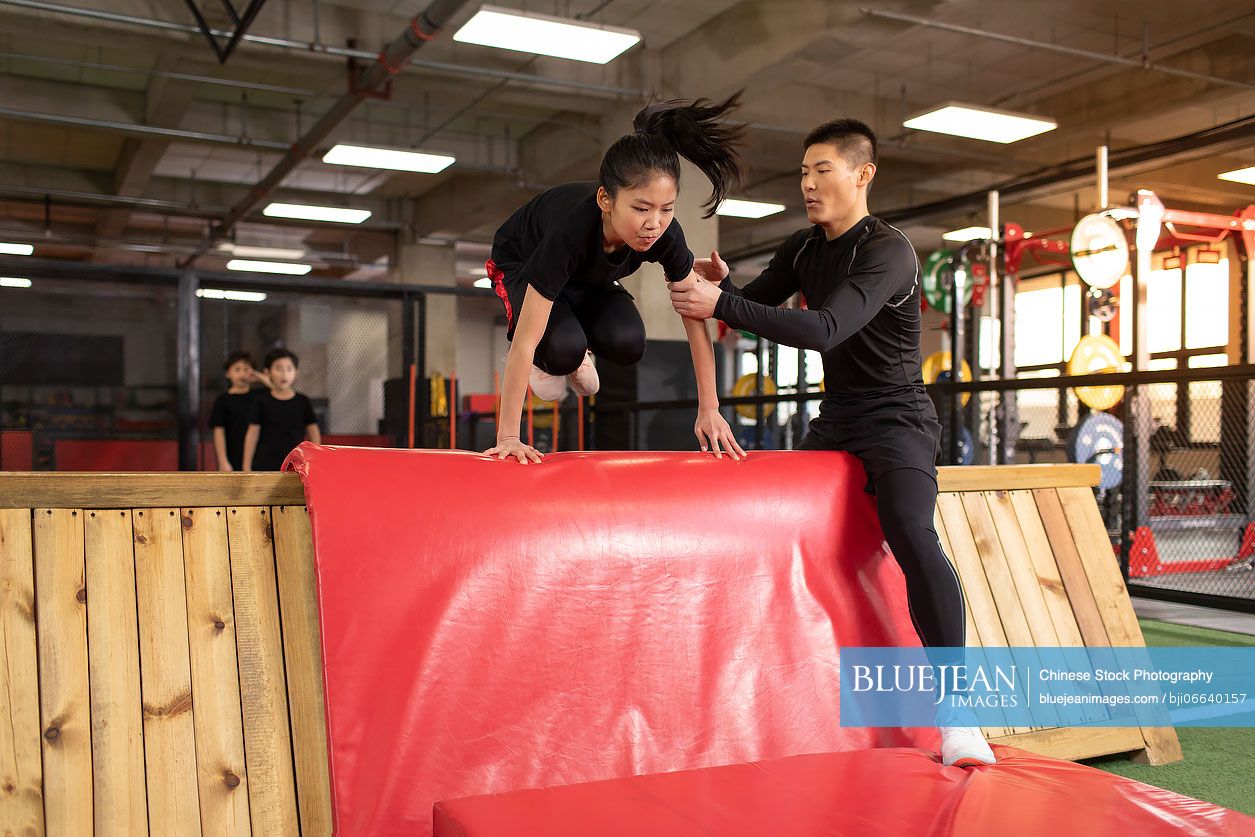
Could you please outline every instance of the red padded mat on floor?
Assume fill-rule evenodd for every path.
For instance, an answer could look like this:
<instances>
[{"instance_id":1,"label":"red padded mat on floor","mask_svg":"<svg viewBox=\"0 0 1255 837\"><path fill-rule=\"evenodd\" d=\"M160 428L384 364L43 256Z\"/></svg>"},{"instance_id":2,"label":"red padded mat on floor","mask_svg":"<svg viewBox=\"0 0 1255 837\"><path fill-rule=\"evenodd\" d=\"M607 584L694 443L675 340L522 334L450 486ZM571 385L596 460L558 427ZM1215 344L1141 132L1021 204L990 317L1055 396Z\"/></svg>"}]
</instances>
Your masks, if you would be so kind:
<instances>
[{"instance_id":1,"label":"red padded mat on floor","mask_svg":"<svg viewBox=\"0 0 1255 837\"><path fill-rule=\"evenodd\" d=\"M459 452L341 449L304 444L288 462L302 475L313 527L324 659L334 810L339 835L431 834L433 803L443 799L850 749L937 746L936 731L843 729L838 726L838 645L916 645L897 564L887 555L860 464L845 453L759 452L741 464L688 453L562 453L530 467Z\"/></svg>"},{"instance_id":2,"label":"red padded mat on floor","mask_svg":"<svg viewBox=\"0 0 1255 837\"><path fill-rule=\"evenodd\" d=\"M1081 765L1038 756L1015 748L995 746L999 764L969 770L941 766L932 755L917 750L898 748L800 756L771 761L446 801L437 804L435 837L501 837L523 835L554 837L733 837L851 835L893 835L973 837L1027 835L1074 837L1217 835L1255 835L1255 818Z\"/></svg>"}]
</instances>

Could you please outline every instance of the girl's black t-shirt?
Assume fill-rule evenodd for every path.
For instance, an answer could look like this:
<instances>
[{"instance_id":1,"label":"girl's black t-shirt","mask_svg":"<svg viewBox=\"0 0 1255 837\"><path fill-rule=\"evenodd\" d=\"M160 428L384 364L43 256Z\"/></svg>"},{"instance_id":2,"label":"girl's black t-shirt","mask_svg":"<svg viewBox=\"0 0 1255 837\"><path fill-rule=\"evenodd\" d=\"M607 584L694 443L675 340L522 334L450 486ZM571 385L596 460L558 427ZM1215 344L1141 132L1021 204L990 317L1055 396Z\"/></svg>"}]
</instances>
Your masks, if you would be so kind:
<instances>
[{"instance_id":1,"label":"girl's black t-shirt","mask_svg":"<svg viewBox=\"0 0 1255 837\"><path fill-rule=\"evenodd\" d=\"M610 284L632 274L646 261L661 264L668 280L675 281L686 278L691 270L694 258L687 245L680 224L674 219L649 250L640 253L625 245L618 251L607 255L603 249L602 214L596 202L597 186L596 182L577 182L554 187L534 198L514 212L497 231L492 250L493 262L509 278L520 277L552 302L569 282L584 285Z\"/></svg>"}]
</instances>

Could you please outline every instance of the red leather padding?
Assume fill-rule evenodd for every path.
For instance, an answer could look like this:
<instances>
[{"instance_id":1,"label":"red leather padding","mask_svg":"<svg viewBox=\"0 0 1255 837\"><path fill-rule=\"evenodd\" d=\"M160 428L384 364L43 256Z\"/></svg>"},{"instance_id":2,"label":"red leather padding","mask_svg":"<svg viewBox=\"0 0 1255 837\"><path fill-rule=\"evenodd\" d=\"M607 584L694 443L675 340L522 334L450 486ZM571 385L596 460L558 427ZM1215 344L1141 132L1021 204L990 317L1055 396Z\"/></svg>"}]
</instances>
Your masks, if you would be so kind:
<instances>
[{"instance_id":1,"label":"red leather padding","mask_svg":"<svg viewBox=\"0 0 1255 837\"><path fill-rule=\"evenodd\" d=\"M436 800L869 747L937 747L936 730L844 729L838 725L838 645L918 645L906 608L901 572L886 551L860 463L844 453L757 452L741 463L684 453L568 453L528 467L461 452L335 448L303 444L288 461L304 480L316 555L335 822L338 835L430 835Z\"/></svg>"},{"instance_id":2,"label":"red leather padding","mask_svg":"<svg viewBox=\"0 0 1255 837\"><path fill-rule=\"evenodd\" d=\"M435 837L505 837L509 835L544 835L548 837L716 837L856 835L928 835L932 837L1011 837L1015 835L1052 835L1072 837L1219 835L1255 835L1255 818L1092 768L995 745L999 764L971 769L944 767L923 751L899 748L800 756L777 760L439 802L435 814Z\"/></svg>"}]
</instances>

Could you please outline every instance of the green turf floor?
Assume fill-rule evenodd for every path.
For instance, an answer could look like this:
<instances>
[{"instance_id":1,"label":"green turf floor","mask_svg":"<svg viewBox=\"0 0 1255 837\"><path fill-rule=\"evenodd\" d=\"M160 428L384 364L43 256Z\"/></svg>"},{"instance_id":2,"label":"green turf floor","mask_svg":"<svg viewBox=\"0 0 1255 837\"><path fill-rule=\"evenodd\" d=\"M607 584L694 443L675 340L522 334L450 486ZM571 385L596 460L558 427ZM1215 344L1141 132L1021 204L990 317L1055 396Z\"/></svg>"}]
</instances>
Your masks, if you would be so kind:
<instances>
[{"instance_id":1,"label":"green turf floor","mask_svg":"<svg viewBox=\"0 0 1255 837\"><path fill-rule=\"evenodd\" d=\"M1184 756L1184 761L1159 767L1136 764L1121 756L1087 760L1087 764L1120 775L1249 814L1255 815L1255 715L1248 719L1252 726L1216 728L1184 727L1177 730ZM1185 626L1150 620L1139 620L1148 646L1188 646L1255 647L1255 636Z\"/></svg>"}]
</instances>

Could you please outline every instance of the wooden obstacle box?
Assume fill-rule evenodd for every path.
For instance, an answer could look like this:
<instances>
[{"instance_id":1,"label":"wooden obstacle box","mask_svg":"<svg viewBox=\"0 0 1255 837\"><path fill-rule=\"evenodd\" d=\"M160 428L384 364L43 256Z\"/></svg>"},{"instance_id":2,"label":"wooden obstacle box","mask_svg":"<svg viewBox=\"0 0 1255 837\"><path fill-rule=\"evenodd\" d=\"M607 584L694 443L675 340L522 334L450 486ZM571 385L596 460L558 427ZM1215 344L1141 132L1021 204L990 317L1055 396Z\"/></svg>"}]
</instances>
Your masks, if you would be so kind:
<instances>
[{"instance_id":1,"label":"wooden obstacle box","mask_svg":"<svg viewBox=\"0 0 1255 837\"><path fill-rule=\"evenodd\" d=\"M7 474L0 475L0 640L7 652L0 664L0 825L6 833L63 835L330 834L332 817L317 597L310 526L299 479L293 474ZM1093 497L1096 465L941 468L937 529L962 579L968 601L968 640L975 645L1142 645L1141 635ZM1149 728L991 729L990 740L1069 760L1126 752L1157 765L1181 758L1174 730Z\"/></svg>"}]
</instances>

